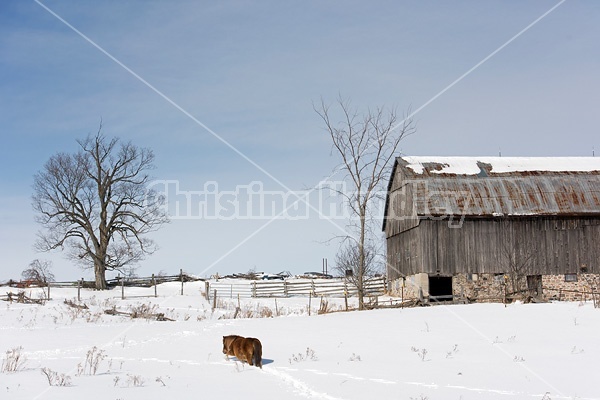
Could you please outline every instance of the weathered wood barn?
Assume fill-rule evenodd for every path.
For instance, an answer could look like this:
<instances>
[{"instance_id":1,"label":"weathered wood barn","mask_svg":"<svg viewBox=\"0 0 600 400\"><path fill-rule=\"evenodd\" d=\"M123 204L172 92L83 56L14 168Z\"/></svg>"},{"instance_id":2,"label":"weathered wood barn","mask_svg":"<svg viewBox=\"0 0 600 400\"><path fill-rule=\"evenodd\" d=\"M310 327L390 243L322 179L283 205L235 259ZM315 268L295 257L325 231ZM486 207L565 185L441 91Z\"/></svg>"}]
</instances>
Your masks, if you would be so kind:
<instances>
[{"instance_id":1,"label":"weathered wood barn","mask_svg":"<svg viewBox=\"0 0 600 400\"><path fill-rule=\"evenodd\" d=\"M393 290L429 296L480 298L497 296L508 291L512 293L526 290L551 297L557 297L556 291L567 294L591 287L600 272L600 158L589 157L529 158L507 157L401 157L396 159L388 187L383 227L387 243L387 274Z\"/></svg>"}]
</instances>

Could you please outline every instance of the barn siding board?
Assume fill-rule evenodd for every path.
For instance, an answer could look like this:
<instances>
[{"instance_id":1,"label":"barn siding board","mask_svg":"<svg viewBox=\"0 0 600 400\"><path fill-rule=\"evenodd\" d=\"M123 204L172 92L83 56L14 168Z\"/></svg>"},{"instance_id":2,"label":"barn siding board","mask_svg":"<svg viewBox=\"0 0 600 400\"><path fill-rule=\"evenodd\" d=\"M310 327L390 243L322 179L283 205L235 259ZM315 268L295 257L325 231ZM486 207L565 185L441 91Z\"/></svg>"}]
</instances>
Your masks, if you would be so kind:
<instances>
[{"instance_id":1,"label":"barn siding board","mask_svg":"<svg viewBox=\"0 0 600 400\"><path fill-rule=\"evenodd\" d=\"M600 224L592 225L592 224L584 226L587 247L586 253L590 255L591 260L586 265L582 266L586 268L588 273L600 273L600 248L598 245L598 241L600 241Z\"/></svg>"},{"instance_id":2,"label":"barn siding board","mask_svg":"<svg viewBox=\"0 0 600 400\"><path fill-rule=\"evenodd\" d=\"M389 262L398 270L390 274L391 279L404 275L411 275L422 272L434 275L449 276L459 273L505 273L509 271L509 256L517 260L531 259L523 270L528 275L578 273L582 267L587 267L589 273L598 271L598 241L592 238L600 236L600 225L588 225L583 229L544 229L546 225L567 226L570 222L563 220L530 218L516 221L464 220L462 228L450 228L442 221L422 220L419 227L387 239L388 250L393 256Z\"/></svg>"}]
</instances>

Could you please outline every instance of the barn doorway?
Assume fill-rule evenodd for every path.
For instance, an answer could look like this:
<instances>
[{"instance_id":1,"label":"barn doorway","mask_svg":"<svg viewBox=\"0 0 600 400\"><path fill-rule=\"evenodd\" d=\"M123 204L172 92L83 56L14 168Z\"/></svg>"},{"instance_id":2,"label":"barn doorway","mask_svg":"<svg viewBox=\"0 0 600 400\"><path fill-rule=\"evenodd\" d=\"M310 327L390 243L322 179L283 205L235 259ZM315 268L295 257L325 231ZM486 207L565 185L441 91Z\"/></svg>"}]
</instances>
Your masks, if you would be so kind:
<instances>
[{"instance_id":1,"label":"barn doorway","mask_svg":"<svg viewBox=\"0 0 600 400\"><path fill-rule=\"evenodd\" d=\"M540 275L531 275L527 276L527 288L529 292L529 295L534 296L538 296L542 295L542 276Z\"/></svg>"},{"instance_id":2,"label":"barn doorway","mask_svg":"<svg viewBox=\"0 0 600 400\"><path fill-rule=\"evenodd\" d=\"M437 301L447 301L453 299L452 282L452 277L438 276L429 276L429 294L430 300Z\"/></svg>"}]
</instances>

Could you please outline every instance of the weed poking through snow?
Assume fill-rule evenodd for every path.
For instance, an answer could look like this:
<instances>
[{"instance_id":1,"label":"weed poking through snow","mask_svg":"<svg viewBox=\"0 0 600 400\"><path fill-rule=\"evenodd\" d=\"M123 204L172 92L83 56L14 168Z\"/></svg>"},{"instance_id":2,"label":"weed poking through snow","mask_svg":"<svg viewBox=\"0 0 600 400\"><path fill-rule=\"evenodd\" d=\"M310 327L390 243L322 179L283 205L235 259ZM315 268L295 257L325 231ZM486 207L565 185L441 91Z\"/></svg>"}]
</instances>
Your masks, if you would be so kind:
<instances>
[{"instance_id":1,"label":"weed poking through snow","mask_svg":"<svg viewBox=\"0 0 600 400\"><path fill-rule=\"evenodd\" d=\"M308 347L307 348L305 353L301 353L293 354L289 360L290 365L294 362L299 363L297 362L310 361L317 361L318 359L314 350Z\"/></svg>"},{"instance_id":2,"label":"weed poking through snow","mask_svg":"<svg viewBox=\"0 0 600 400\"><path fill-rule=\"evenodd\" d=\"M585 351L582 349L578 349L577 346L574 346L571 351L571 354L581 354Z\"/></svg>"},{"instance_id":3,"label":"weed poking through snow","mask_svg":"<svg viewBox=\"0 0 600 400\"><path fill-rule=\"evenodd\" d=\"M140 387L144 385L145 381L144 380L141 376L137 375L129 375L128 373L128 380L127 382L128 386Z\"/></svg>"},{"instance_id":4,"label":"weed poking through snow","mask_svg":"<svg viewBox=\"0 0 600 400\"><path fill-rule=\"evenodd\" d=\"M167 386L162 378L163 377L158 377L154 380L159 383L164 387L166 387Z\"/></svg>"},{"instance_id":5,"label":"weed poking through snow","mask_svg":"<svg viewBox=\"0 0 600 400\"><path fill-rule=\"evenodd\" d=\"M0 372L7 373L17 372L23 368L25 363L26 363L27 359L22 353L23 348L22 346L6 351L6 357L3 361L1 367Z\"/></svg>"},{"instance_id":6,"label":"weed poking through snow","mask_svg":"<svg viewBox=\"0 0 600 400\"><path fill-rule=\"evenodd\" d=\"M446 358L453 358L453 357L458 351L458 344L455 344L452 350L448 352L447 351Z\"/></svg>"},{"instance_id":7,"label":"weed poking through snow","mask_svg":"<svg viewBox=\"0 0 600 400\"><path fill-rule=\"evenodd\" d=\"M46 377L50 386L71 386L71 377L63 373L61 374L48 368L42 368L41 371Z\"/></svg>"},{"instance_id":8,"label":"weed poking through snow","mask_svg":"<svg viewBox=\"0 0 600 400\"><path fill-rule=\"evenodd\" d=\"M82 367L81 362L77 367L77 375L79 376L83 374L91 375L95 375L101 363L105 357L104 350L100 350L95 346L86 353L86 358L85 363Z\"/></svg>"},{"instance_id":9,"label":"weed poking through snow","mask_svg":"<svg viewBox=\"0 0 600 400\"><path fill-rule=\"evenodd\" d=\"M420 349L419 349L415 347L411 347L411 351L415 352L419 357L421 360L422 361L426 361L426 356L428 352L426 348Z\"/></svg>"}]
</instances>

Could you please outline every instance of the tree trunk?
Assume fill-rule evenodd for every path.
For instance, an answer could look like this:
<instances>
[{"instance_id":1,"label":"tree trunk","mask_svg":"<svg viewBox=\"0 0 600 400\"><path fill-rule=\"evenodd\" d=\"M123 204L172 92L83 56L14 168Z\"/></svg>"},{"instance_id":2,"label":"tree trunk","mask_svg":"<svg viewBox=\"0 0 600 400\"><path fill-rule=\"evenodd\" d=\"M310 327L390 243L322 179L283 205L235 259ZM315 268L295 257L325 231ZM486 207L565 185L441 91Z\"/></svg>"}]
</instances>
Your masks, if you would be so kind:
<instances>
[{"instance_id":1,"label":"tree trunk","mask_svg":"<svg viewBox=\"0 0 600 400\"><path fill-rule=\"evenodd\" d=\"M100 243L96 245L96 254L94 257L94 261L95 283L97 290L107 290L106 275L106 262L108 250L108 246L107 241L101 238Z\"/></svg>"},{"instance_id":2,"label":"tree trunk","mask_svg":"<svg viewBox=\"0 0 600 400\"><path fill-rule=\"evenodd\" d=\"M106 267L100 261L96 260L94 264L95 280L95 286L97 290L106 290L107 288L107 284L105 275L106 269Z\"/></svg>"},{"instance_id":3,"label":"tree trunk","mask_svg":"<svg viewBox=\"0 0 600 400\"><path fill-rule=\"evenodd\" d=\"M365 216L361 214L360 231L360 236L358 245L359 247L359 255L357 284L359 305L359 310L364 310L364 286L365 264L365 251L364 247L365 241Z\"/></svg>"}]
</instances>

